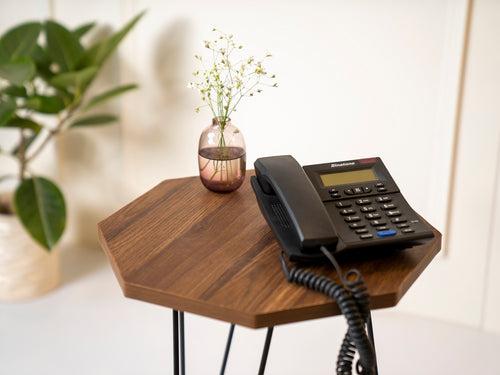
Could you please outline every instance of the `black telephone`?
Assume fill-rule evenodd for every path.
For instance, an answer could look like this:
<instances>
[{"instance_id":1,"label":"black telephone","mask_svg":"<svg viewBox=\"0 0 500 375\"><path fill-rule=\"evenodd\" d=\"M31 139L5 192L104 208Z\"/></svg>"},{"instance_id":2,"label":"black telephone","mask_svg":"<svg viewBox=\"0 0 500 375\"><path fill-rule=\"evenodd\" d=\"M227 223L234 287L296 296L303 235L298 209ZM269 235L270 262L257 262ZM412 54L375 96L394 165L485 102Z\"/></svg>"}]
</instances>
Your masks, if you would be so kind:
<instances>
[{"instance_id":1,"label":"black telephone","mask_svg":"<svg viewBox=\"0 0 500 375\"><path fill-rule=\"evenodd\" d=\"M284 275L288 281L324 294L336 301L341 312L346 317L349 328L342 342L337 359L336 368L337 375L351 374L355 351L360 355L355 367L357 374L377 375L376 355L372 333L368 290L358 269L351 269L344 274L333 254L356 249L361 251L370 248L404 245L417 240L433 237L432 229L407 203L379 157L330 163L301 167L291 155L258 158L255 163L256 176L252 176L251 183L263 215L275 234L284 252L291 261L306 261L326 259L332 263L338 276L337 280L297 266L289 267L282 253L281 262Z\"/></svg>"},{"instance_id":2,"label":"black telephone","mask_svg":"<svg viewBox=\"0 0 500 375\"><path fill-rule=\"evenodd\" d=\"M324 259L324 255L319 250L320 246L324 246L332 253L344 252L349 250L405 244L416 240L433 237L432 229L407 203L381 159L377 157L305 166L301 167L295 159L289 155L258 158L254 164L257 177L252 177L251 184L263 215L275 234L282 248L292 261Z\"/></svg>"}]
</instances>

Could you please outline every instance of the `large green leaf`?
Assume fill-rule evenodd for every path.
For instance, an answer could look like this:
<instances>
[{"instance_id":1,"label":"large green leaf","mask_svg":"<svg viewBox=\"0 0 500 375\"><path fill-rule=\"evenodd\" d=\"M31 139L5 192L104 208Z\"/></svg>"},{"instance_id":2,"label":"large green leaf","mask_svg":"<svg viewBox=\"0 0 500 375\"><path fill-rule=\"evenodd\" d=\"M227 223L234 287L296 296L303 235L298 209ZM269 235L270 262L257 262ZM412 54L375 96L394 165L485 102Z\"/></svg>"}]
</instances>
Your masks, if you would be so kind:
<instances>
[{"instance_id":1,"label":"large green leaf","mask_svg":"<svg viewBox=\"0 0 500 375\"><path fill-rule=\"evenodd\" d=\"M102 65L109 56L117 47L122 40L141 18L144 15L145 11L143 11L127 23L122 29L94 45L84 53L83 57L79 64L80 67L83 67L91 65Z\"/></svg>"},{"instance_id":2,"label":"large green leaf","mask_svg":"<svg viewBox=\"0 0 500 375\"><path fill-rule=\"evenodd\" d=\"M36 69L35 65L31 59L27 57L23 57L13 61L11 61L0 64L0 77L1 77L7 80L11 83L18 86L23 85L23 83L32 79L36 73Z\"/></svg>"},{"instance_id":3,"label":"large green leaf","mask_svg":"<svg viewBox=\"0 0 500 375\"><path fill-rule=\"evenodd\" d=\"M78 38L80 39L82 37L95 26L95 22L90 22L77 27L74 31L73 29L73 34Z\"/></svg>"},{"instance_id":4,"label":"large green leaf","mask_svg":"<svg viewBox=\"0 0 500 375\"><path fill-rule=\"evenodd\" d=\"M38 22L29 22L17 26L7 31L0 39L0 48L2 52L0 54L0 59L4 59L3 61L16 59L23 56L29 56L33 50L35 46L42 27L42 25Z\"/></svg>"},{"instance_id":5,"label":"large green leaf","mask_svg":"<svg viewBox=\"0 0 500 375\"><path fill-rule=\"evenodd\" d=\"M88 126L105 125L109 124L118 120L118 117L114 115L106 114L95 114L97 115L92 115L80 118L71 124L70 127L81 127Z\"/></svg>"},{"instance_id":6,"label":"large green leaf","mask_svg":"<svg viewBox=\"0 0 500 375\"><path fill-rule=\"evenodd\" d=\"M8 98L8 99L0 101L0 127L4 126L11 119L15 113L16 109L16 105L15 101L10 98Z\"/></svg>"},{"instance_id":7,"label":"large green leaf","mask_svg":"<svg viewBox=\"0 0 500 375\"><path fill-rule=\"evenodd\" d=\"M126 84L128 85L123 85L107 91L96 96L91 99L85 107L85 109L87 109L91 108L108 100L114 97L122 94L126 92L137 88L138 86L135 84Z\"/></svg>"},{"instance_id":8,"label":"large green leaf","mask_svg":"<svg viewBox=\"0 0 500 375\"><path fill-rule=\"evenodd\" d=\"M50 84L59 88L65 89L71 87L82 91L87 84L91 81L96 74L99 68L93 66L77 71L67 72L59 74L55 76L50 80Z\"/></svg>"},{"instance_id":9,"label":"large green leaf","mask_svg":"<svg viewBox=\"0 0 500 375\"><path fill-rule=\"evenodd\" d=\"M66 209L63 195L59 189L54 183L47 179L42 177L33 177L23 181L16 190L14 198L15 211L21 222L32 238L49 251L54 247L62 235L65 227L66 219Z\"/></svg>"},{"instance_id":10,"label":"large green leaf","mask_svg":"<svg viewBox=\"0 0 500 375\"><path fill-rule=\"evenodd\" d=\"M6 87L1 90L0 89L0 94L5 94L14 97L26 97L27 93L25 87L21 86L16 86L12 85Z\"/></svg>"},{"instance_id":11,"label":"large green leaf","mask_svg":"<svg viewBox=\"0 0 500 375\"><path fill-rule=\"evenodd\" d=\"M77 37L70 31L62 25L53 21L47 21L45 25L47 44L47 51L52 60L58 64L61 72L74 71L83 54L84 50Z\"/></svg>"},{"instance_id":12,"label":"large green leaf","mask_svg":"<svg viewBox=\"0 0 500 375\"><path fill-rule=\"evenodd\" d=\"M53 114L62 111L66 106L62 98L58 96L51 96L33 95L35 96L28 97L25 104L27 108L28 108L41 113Z\"/></svg>"}]
</instances>

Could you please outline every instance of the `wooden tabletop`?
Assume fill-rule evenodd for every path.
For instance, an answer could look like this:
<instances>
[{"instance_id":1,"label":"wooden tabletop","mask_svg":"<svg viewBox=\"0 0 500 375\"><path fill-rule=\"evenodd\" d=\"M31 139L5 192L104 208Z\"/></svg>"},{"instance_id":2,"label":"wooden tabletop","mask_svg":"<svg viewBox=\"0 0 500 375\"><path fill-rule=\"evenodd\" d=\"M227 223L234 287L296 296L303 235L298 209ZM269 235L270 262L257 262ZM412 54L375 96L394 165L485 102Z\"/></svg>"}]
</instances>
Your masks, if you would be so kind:
<instances>
[{"instance_id":1,"label":"wooden tabletop","mask_svg":"<svg viewBox=\"0 0 500 375\"><path fill-rule=\"evenodd\" d=\"M249 327L258 328L340 314L336 303L321 294L288 283L283 276L279 261L280 249L259 210L248 177L238 191L228 194L218 194L205 190L198 177L166 180L98 224L100 241L108 257L125 296L136 299ZM376 309L394 306L440 250L441 234L435 229L435 237L411 248L379 254L362 260L345 259L340 262L344 270L353 267L358 268L364 277L371 295L371 308ZM314 266L315 271L333 277L331 266Z\"/></svg>"}]
</instances>

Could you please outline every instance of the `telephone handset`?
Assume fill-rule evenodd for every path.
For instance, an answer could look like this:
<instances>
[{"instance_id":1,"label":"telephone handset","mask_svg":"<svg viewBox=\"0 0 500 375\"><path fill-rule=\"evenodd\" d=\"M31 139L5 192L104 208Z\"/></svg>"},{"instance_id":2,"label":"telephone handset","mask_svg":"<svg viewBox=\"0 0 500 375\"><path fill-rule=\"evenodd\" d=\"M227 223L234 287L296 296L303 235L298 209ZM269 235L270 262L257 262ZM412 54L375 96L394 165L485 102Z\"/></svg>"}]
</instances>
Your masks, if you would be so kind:
<instances>
[{"instance_id":1,"label":"telephone handset","mask_svg":"<svg viewBox=\"0 0 500 375\"><path fill-rule=\"evenodd\" d=\"M318 248L323 245L332 253L349 250L408 243L420 239L433 237L432 229L408 204L380 158L371 158L313 165L303 167L290 155L258 158L255 163L256 176L250 180L261 210L285 252L291 260L311 260L325 258Z\"/></svg>"}]
</instances>

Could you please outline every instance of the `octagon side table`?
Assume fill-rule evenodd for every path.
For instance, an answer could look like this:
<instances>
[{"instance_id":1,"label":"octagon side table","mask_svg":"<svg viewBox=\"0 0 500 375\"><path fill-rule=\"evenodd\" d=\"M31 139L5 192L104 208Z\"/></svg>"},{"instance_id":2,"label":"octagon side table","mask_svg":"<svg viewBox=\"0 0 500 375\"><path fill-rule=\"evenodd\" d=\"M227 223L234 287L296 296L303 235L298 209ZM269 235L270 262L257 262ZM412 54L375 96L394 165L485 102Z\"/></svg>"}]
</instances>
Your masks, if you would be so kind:
<instances>
[{"instance_id":1,"label":"octagon side table","mask_svg":"<svg viewBox=\"0 0 500 375\"><path fill-rule=\"evenodd\" d=\"M270 229L261 214L249 182L252 171L248 171L245 182L238 191L228 194L218 194L206 190L197 177L166 180L99 223L98 227L100 242L106 253L125 296L173 309L174 374L185 373L184 338L184 312L202 315L231 323L228 339L221 369L224 374L235 324L253 328L268 328L259 370L259 375L264 372L274 326L341 314L336 303L324 295L288 283L282 273L279 257L281 251ZM342 269L356 268L362 273L369 291L371 310L395 306L412 284L440 250L441 234L434 229L434 238L407 248L358 259L347 258L340 261ZM332 276L332 269L326 264L310 267L315 273Z\"/></svg>"}]
</instances>

